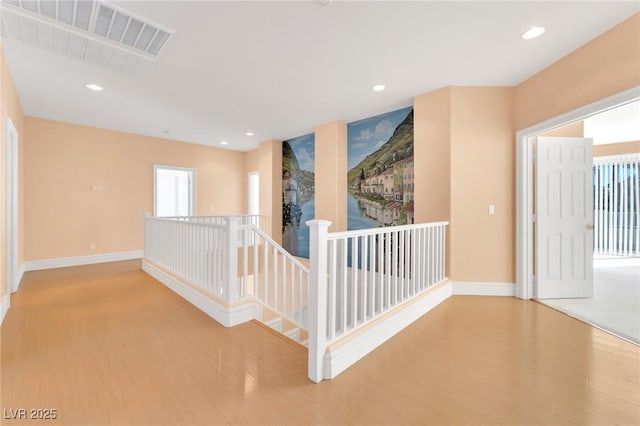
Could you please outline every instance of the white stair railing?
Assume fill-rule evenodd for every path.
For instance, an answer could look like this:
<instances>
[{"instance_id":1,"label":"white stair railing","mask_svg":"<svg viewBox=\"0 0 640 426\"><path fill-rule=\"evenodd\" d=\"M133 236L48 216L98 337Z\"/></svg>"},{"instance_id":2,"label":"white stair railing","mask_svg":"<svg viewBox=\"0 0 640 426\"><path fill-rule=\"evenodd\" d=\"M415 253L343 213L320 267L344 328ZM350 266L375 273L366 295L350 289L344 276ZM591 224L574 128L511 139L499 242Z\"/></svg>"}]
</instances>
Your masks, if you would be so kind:
<instances>
[{"instance_id":1,"label":"white stair railing","mask_svg":"<svg viewBox=\"0 0 640 426\"><path fill-rule=\"evenodd\" d=\"M297 326L306 329L307 325L307 302L310 270L300 260L293 256L266 234L255 226L251 225L240 229L244 243L238 256L240 281L239 286L241 295L255 298L262 304Z\"/></svg>"},{"instance_id":2,"label":"white stair railing","mask_svg":"<svg viewBox=\"0 0 640 426\"><path fill-rule=\"evenodd\" d=\"M429 289L445 281L445 233L447 222L389 227L347 232L327 233L330 222L319 220L307 222L310 228L310 268L289 253L261 230L247 216L231 216L220 218L161 218L147 217L145 221L145 261L165 271L155 271L157 277L188 300L228 326L255 318L267 323L276 321L278 330L300 342L308 340L309 378L316 383L333 375L324 372L328 346L354 342L349 339L370 324L376 327L390 315L422 296ZM200 298L176 285L173 276L218 302L213 308ZM276 318L265 319L260 313L269 310ZM242 318L232 316L241 308Z\"/></svg>"},{"instance_id":3,"label":"white stair railing","mask_svg":"<svg viewBox=\"0 0 640 426\"><path fill-rule=\"evenodd\" d=\"M229 263L228 254L225 248L226 235L228 231L226 225L188 221L184 219L147 217L145 221L145 237L144 258L205 291L225 300L232 291L225 279Z\"/></svg>"},{"instance_id":4,"label":"white stair railing","mask_svg":"<svg viewBox=\"0 0 640 426\"><path fill-rule=\"evenodd\" d=\"M302 330L307 327L307 304L309 281L309 269L257 227L259 216L236 216L186 217L147 217L145 223L145 259L202 291L220 299L228 305L240 300L254 300ZM306 337L306 329L302 334Z\"/></svg>"},{"instance_id":5,"label":"white stair railing","mask_svg":"<svg viewBox=\"0 0 640 426\"><path fill-rule=\"evenodd\" d=\"M416 297L435 285L445 281L445 230L448 222L442 222L370 229L345 232L327 233L330 222L315 220L307 222L311 232L311 294L309 304L310 319L309 328L309 378L317 383L324 378L323 359L326 347L351 335L395 308Z\"/></svg>"}]
</instances>

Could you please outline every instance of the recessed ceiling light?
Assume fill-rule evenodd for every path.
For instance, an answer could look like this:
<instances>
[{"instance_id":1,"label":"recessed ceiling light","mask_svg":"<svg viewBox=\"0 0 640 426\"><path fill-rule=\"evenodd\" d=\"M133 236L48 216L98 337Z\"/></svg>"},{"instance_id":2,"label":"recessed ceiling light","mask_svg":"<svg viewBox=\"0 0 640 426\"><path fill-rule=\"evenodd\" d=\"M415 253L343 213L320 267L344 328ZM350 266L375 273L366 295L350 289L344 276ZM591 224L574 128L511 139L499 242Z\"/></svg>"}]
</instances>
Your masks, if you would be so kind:
<instances>
[{"instance_id":1,"label":"recessed ceiling light","mask_svg":"<svg viewBox=\"0 0 640 426\"><path fill-rule=\"evenodd\" d=\"M102 91L103 89L103 87L93 83L88 83L84 86L88 89L94 91Z\"/></svg>"},{"instance_id":2,"label":"recessed ceiling light","mask_svg":"<svg viewBox=\"0 0 640 426\"><path fill-rule=\"evenodd\" d=\"M546 30L544 27L534 26L532 26L532 27L525 31L521 36L523 39L528 40L536 38L542 35Z\"/></svg>"},{"instance_id":3,"label":"recessed ceiling light","mask_svg":"<svg viewBox=\"0 0 640 426\"><path fill-rule=\"evenodd\" d=\"M379 92L385 90L385 85L381 84L377 84L372 87L373 92L374 91L375 91Z\"/></svg>"},{"instance_id":4,"label":"recessed ceiling light","mask_svg":"<svg viewBox=\"0 0 640 426\"><path fill-rule=\"evenodd\" d=\"M254 136L254 133L252 132L246 132L245 135L248 136Z\"/></svg>"},{"instance_id":5,"label":"recessed ceiling light","mask_svg":"<svg viewBox=\"0 0 640 426\"><path fill-rule=\"evenodd\" d=\"M228 145L228 142L226 141L221 141L220 144L223 145Z\"/></svg>"}]
</instances>

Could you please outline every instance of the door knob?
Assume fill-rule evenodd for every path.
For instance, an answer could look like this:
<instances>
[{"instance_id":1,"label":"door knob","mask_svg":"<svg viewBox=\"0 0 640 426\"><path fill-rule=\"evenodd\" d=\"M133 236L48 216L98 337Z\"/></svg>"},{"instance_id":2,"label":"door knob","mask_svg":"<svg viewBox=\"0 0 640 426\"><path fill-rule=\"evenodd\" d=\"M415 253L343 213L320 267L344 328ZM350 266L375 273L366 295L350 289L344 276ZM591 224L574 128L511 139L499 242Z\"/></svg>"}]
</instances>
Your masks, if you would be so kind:
<instances>
[{"instance_id":1,"label":"door knob","mask_svg":"<svg viewBox=\"0 0 640 426\"><path fill-rule=\"evenodd\" d=\"M592 230L594 229L594 225L592 224L587 224L586 227L587 230Z\"/></svg>"}]
</instances>

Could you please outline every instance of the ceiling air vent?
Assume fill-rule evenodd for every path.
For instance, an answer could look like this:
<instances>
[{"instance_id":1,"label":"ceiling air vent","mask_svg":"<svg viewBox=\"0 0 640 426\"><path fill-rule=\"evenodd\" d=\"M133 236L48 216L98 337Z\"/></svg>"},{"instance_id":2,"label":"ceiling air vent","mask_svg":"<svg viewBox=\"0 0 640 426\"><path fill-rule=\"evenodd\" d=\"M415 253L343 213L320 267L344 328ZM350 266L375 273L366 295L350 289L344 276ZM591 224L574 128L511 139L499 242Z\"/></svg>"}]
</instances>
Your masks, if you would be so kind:
<instances>
[{"instance_id":1,"label":"ceiling air vent","mask_svg":"<svg viewBox=\"0 0 640 426\"><path fill-rule=\"evenodd\" d=\"M121 8L101 1L87 0L3 0L1 4L2 14L2 30L4 38L20 41L80 59L86 62L95 63L124 72L138 73L147 71L162 53L173 35L174 31L135 15Z\"/></svg>"}]
</instances>

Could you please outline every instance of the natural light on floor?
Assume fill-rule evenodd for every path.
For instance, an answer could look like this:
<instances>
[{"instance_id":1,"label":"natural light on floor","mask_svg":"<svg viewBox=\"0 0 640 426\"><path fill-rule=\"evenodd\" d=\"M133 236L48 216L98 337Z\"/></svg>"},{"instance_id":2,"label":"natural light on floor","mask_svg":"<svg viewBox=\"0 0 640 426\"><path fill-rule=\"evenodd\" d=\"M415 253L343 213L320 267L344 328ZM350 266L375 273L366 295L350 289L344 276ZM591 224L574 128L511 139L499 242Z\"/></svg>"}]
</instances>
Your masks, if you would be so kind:
<instances>
[{"instance_id":1,"label":"natural light on floor","mask_svg":"<svg viewBox=\"0 0 640 426\"><path fill-rule=\"evenodd\" d=\"M541 301L542 303L632 342L640 346L640 258L634 258L638 261L633 266L629 260L625 260L621 266L617 266L610 260L595 259L594 264L594 297L579 299L550 299Z\"/></svg>"}]
</instances>

